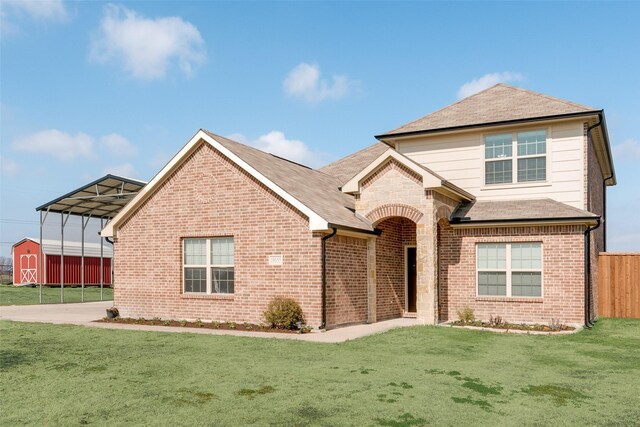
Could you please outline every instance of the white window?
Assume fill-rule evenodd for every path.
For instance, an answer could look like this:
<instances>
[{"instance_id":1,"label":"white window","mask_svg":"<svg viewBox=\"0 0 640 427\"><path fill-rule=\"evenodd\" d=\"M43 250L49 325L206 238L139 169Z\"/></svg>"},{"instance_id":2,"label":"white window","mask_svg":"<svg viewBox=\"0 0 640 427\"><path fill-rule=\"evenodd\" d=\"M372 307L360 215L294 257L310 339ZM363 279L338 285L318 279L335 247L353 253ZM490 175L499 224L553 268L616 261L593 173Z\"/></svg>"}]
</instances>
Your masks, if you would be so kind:
<instances>
[{"instance_id":1,"label":"white window","mask_svg":"<svg viewBox=\"0 0 640 427\"><path fill-rule=\"evenodd\" d=\"M546 130L529 131L485 136L485 185L510 183L517 182L546 181ZM516 176L512 175L514 168L517 172Z\"/></svg>"},{"instance_id":2,"label":"white window","mask_svg":"<svg viewBox=\"0 0 640 427\"><path fill-rule=\"evenodd\" d=\"M184 293L199 293L214 294L219 293L230 294L234 293L234 241L233 237L184 239Z\"/></svg>"},{"instance_id":3,"label":"white window","mask_svg":"<svg viewBox=\"0 0 640 427\"><path fill-rule=\"evenodd\" d=\"M482 296L542 297L542 244L538 242L530 243L477 243L477 295Z\"/></svg>"}]
</instances>

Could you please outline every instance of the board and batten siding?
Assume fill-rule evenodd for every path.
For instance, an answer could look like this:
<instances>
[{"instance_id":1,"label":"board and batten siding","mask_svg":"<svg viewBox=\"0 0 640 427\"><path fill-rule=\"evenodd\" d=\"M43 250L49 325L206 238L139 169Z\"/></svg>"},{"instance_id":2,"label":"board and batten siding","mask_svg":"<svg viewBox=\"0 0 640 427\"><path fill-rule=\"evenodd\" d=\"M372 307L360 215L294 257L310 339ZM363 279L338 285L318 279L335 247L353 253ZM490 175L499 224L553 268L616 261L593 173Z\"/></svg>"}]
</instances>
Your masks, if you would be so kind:
<instances>
[{"instance_id":1,"label":"board and batten siding","mask_svg":"<svg viewBox=\"0 0 640 427\"><path fill-rule=\"evenodd\" d=\"M583 191L583 123L578 121L533 126L489 128L478 131L471 131L445 135L431 135L411 140L397 141L396 149L411 159L441 175L450 182L475 195L478 200L510 200L517 199L550 198L584 210ZM484 185L484 135L513 132L538 129L547 129L547 181L508 184Z\"/></svg>"}]
</instances>

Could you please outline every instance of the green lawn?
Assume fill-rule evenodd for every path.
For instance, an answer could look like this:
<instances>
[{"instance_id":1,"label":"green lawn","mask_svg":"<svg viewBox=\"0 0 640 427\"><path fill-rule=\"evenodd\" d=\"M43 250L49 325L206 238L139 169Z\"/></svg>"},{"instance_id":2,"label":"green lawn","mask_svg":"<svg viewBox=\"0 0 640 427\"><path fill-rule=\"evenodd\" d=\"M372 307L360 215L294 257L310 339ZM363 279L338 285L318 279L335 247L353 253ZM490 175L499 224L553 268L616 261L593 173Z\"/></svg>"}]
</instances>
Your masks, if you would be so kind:
<instances>
[{"instance_id":1,"label":"green lawn","mask_svg":"<svg viewBox=\"0 0 640 427\"><path fill-rule=\"evenodd\" d=\"M189 425L261 425L293 426L312 425L399 426L440 425L638 425L640 418L640 321L604 319L594 329L567 336L508 335L437 327L410 327L341 344L319 344L284 340L185 334L105 330L71 326L0 322L0 425Z\"/></svg>"},{"instance_id":2,"label":"green lawn","mask_svg":"<svg viewBox=\"0 0 640 427\"><path fill-rule=\"evenodd\" d=\"M9 305L18 305L39 304L39 288L22 287L17 287L4 285L0 285L0 306ZM53 288L43 287L43 303L60 303L60 288ZM64 287L64 297L65 303L74 303L81 302L81 288ZM85 287L85 302L90 301L100 301L100 287ZM113 289L103 288L103 300L113 300Z\"/></svg>"}]
</instances>

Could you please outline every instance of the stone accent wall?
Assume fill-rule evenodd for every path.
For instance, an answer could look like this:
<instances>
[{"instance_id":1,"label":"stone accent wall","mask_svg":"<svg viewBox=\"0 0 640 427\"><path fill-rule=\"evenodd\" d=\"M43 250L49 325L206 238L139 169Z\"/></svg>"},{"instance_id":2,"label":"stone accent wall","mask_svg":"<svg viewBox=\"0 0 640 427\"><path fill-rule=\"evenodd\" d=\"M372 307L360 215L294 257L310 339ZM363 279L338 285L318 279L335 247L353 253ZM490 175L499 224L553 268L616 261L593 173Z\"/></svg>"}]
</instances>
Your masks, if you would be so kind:
<instances>
[{"instance_id":1,"label":"stone accent wall","mask_svg":"<svg viewBox=\"0 0 640 427\"><path fill-rule=\"evenodd\" d=\"M415 230L417 282L417 315L419 322L432 324L437 321L437 261L438 251L436 239L437 235L436 223L439 217L448 217L457 204L456 201L433 190L424 190L422 183L422 178L406 167L395 160L390 160L362 182L360 188L360 194L356 195L356 211L367 218L375 224L380 224L386 219L398 216L410 219L417 225ZM392 264L401 259L400 267L404 268L404 248L389 249L389 244L378 240L376 247L376 279L379 284L376 289L382 292L380 283L384 281L379 273L399 269ZM388 295L377 295L377 310L395 304L396 308L377 312L377 320L400 316L404 307L404 296L399 293L404 291L404 270L388 274L394 277L393 281L397 283L400 272L402 273L402 290L387 291ZM388 250L393 252L389 255L384 255ZM398 257L400 249L402 258Z\"/></svg>"},{"instance_id":2,"label":"stone accent wall","mask_svg":"<svg viewBox=\"0 0 640 427\"><path fill-rule=\"evenodd\" d=\"M327 327L356 323L365 323L368 319L367 265L367 239L363 239L338 235L326 240L327 284L327 298L326 303Z\"/></svg>"},{"instance_id":3,"label":"stone accent wall","mask_svg":"<svg viewBox=\"0 0 640 427\"><path fill-rule=\"evenodd\" d=\"M588 189L585 182L585 188L587 192L585 199L585 209L591 212L600 215L604 220L604 204L603 177L593 144L589 144L587 133L588 124L584 123L585 155L586 170L588 174ZM605 237L603 224L600 227L591 233L591 251L590 255L591 271L591 304L592 314L595 318L598 314L598 261L599 253L604 251L604 241Z\"/></svg>"},{"instance_id":4,"label":"stone accent wall","mask_svg":"<svg viewBox=\"0 0 640 427\"><path fill-rule=\"evenodd\" d=\"M376 239L376 294L377 304L376 309L378 321L402 316L405 309L405 246L416 246L416 225L408 219L399 217L392 217L381 222L377 226L383 233Z\"/></svg>"},{"instance_id":5,"label":"stone accent wall","mask_svg":"<svg viewBox=\"0 0 640 427\"><path fill-rule=\"evenodd\" d=\"M557 226L472 229L453 229L443 220L439 227L439 237L440 249L439 266L440 288L439 299L440 321L457 320L457 311L466 307L472 308L477 319L488 320L490 315L501 316L506 320L512 322L532 322L547 323L554 319L558 319L566 323L582 324L584 316L584 267L583 226ZM543 298L476 297L476 244L486 242L543 242Z\"/></svg>"},{"instance_id":6,"label":"stone accent wall","mask_svg":"<svg viewBox=\"0 0 640 427\"><path fill-rule=\"evenodd\" d=\"M115 247L114 305L118 307L123 316L152 318L193 319L258 323L263 321L263 311L274 296L289 296L299 302L310 325L319 326L321 322L321 246L320 235L314 235L309 231L306 217L207 144L201 144L159 189L119 229ZM191 237L233 236L235 245L235 294L191 295L183 293L182 273L183 239ZM268 255L282 255L285 263L281 266L268 266Z\"/></svg>"}]
</instances>

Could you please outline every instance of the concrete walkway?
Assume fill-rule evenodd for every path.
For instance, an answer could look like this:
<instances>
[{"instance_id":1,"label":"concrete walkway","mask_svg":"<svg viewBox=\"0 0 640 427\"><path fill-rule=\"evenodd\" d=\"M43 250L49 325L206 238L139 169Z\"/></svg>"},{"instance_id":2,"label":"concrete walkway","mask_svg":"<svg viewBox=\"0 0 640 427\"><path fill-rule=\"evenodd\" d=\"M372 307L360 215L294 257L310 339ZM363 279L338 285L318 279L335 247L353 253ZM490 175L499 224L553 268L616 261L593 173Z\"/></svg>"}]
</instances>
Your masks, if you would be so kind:
<instances>
[{"instance_id":1,"label":"concrete walkway","mask_svg":"<svg viewBox=\"0 0 640 427\"><path fill-rule=\"evenodd\" d=\"M240 331L155 326L118 324L93 322L104 317L106 308L112 305L111 301L70 304L54 304L11 306L0 306L0 320L8 320L22 322L30 322L79 325L97 328L180 333L193 333L215 335L225 335L249 337L285 339L326 343L339 343L390 330L396 328L417 325L417 320L410 318L400 318L369 324L363 324L338 328L323 332L316 331L306 334L293 334Z\"/></svg>"}]
</instances>

